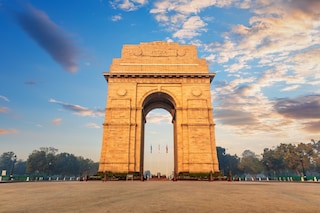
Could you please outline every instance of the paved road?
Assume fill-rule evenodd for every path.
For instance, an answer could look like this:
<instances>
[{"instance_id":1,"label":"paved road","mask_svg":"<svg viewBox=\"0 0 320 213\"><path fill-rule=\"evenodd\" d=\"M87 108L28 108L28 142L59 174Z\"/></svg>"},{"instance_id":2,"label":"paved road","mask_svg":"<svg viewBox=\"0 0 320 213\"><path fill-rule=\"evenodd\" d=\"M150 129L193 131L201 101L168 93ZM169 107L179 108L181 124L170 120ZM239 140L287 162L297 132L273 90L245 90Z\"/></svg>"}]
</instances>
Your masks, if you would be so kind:
<instances>
[{"instance_id":1,"label":"paved road","mask_svg":"<svg viewBox=\"0 0 320 213\"><path fill-rule=\"evenodd\" d=\"M42 212L80 212L149 212L228 212L292 212L290 213L299 212L319 212L320 208L320 184L316 183L262 182L191 182L187 181L169 182L142 182L136 181L110 182L91 181L87 182L38 182L10 183L0 184L0 212L8 213L13 212L33 213Z\"/></svg>"}]
</instances>

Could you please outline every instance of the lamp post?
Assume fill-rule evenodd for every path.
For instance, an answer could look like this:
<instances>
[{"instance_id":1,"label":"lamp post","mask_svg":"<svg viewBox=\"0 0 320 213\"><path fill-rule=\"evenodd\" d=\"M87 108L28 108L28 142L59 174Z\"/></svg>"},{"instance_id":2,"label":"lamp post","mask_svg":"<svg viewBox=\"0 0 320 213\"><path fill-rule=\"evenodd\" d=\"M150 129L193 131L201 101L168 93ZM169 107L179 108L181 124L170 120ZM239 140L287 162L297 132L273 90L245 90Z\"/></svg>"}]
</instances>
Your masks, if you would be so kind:
<instances>
[{"instance_id":1,"label":"lamp post","mask_svg":"<svg viewBox=\"0 0 320 213\"><path fill-rule=\"evenodd\" d=\"M52 164L50 161L48 165L48 170L49 176L48 180L51 181L51 168Z\"/></svg>"},{"instance_id":2,"label":"lamp post","mask_svg":"<svg viewBox=\"0 0 320 213\"><path fill-rule=\"evenodd\" d=\"M9 179L10 177L10 180L13 180L13 176L14 168L17 158L17 157L15 154L12 159L13 161L11 170L10 175Z\"/></svg>"}]
</instances>

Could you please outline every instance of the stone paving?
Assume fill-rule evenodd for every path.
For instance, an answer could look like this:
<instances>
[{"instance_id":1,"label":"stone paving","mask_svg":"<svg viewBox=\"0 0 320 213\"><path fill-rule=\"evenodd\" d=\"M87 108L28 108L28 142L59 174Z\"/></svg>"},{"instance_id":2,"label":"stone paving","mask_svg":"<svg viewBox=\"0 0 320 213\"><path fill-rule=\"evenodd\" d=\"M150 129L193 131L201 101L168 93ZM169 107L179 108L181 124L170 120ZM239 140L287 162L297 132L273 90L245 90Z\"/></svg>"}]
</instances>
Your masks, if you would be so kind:
<instances>
[{"instance_id":1,"label":"stone paving","mask_svg":"<svg viewBox=\"0 0 320 213\"><path fill-rule=\"evenodd\" d=\"M172 212L270 212L319 212L320 206L320 183L275 182L225 182L179 181L175 182L167 181L160 182L152 181L112 181L108 182L96 181L81 182L79 181L53 181L51 182L39 182L5 183L0 184L0 212L7 213L16 212L30 213L45 212L98 212Z\"/></svg>"}]
</instances>

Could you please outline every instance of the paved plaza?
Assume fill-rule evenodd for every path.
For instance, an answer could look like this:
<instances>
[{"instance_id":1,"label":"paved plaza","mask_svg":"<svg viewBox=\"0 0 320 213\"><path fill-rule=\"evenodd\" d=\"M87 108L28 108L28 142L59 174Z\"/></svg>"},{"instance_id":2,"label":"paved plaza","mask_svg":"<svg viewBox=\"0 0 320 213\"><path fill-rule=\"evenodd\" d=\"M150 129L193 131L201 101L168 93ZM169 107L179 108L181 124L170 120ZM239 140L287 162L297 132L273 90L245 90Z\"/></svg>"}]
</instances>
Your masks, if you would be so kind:
<instances>
[{"instance_id":1,"label":"paved plaza","mask_svg":"<svg viewBox=\"0 0 320 213\"><path fill-rule=\"evenodd\" d=\"M33 213L40 212L72 212L76 213L85 212L173 212L264 212L305 212L319 212L320 206L320 183L267 182L223 182L179 181L175 182L167 181L160 182L150 181L143 182L137 181L113 181L109 182L95 181L83 182L77 181L63 181L61 182L39 182L5 183L0 184L0 191L1 195L0 204L0 212L10 213L13 212Z\"/></svg>"}]
</instances>

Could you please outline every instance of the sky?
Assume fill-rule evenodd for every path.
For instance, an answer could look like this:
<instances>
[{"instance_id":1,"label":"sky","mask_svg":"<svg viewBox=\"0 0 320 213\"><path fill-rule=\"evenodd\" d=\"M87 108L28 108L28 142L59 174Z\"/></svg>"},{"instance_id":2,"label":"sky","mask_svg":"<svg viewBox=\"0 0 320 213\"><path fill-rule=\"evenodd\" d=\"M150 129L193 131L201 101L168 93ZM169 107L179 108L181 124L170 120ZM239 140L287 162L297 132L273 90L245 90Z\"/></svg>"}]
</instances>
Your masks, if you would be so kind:
<instances>
[{"instance_id":1,"label":"sky","mask_svg":"<svg viewBox=\"0 0 320 213\"><path fill-rule=\"evenodd\" d=\"M211 89L216 135L216 145L225 148L227 153L241 155L244 150L248 149L260 155L264 148L273 148L282 143L309 143L311 138L320 141L320 0L152 0L67 0L31 0L27 1L11 0L0 0L0 153L14 151L19 159L25 160L32 151L41 147L55 147L61 152L67 152L99 162L102 140L102 127L108 87L102 73L108 71L113 58L120 58L122 46L126 44L137 44L141 42L164 41L197 46L198 57L207 59L210 71L217 74L211 84ZM172 157L172 128L170 114L163 110L150 111L146 128L146 147L154 146L153 154L146 150L146 159L164 159L169 162ZM152 167L156 167L157 160L150 160ZM157 158L156 153L160 144L160 150ZM168 145L168 154L164 151Z\"/></svg>"}]
</instances>

